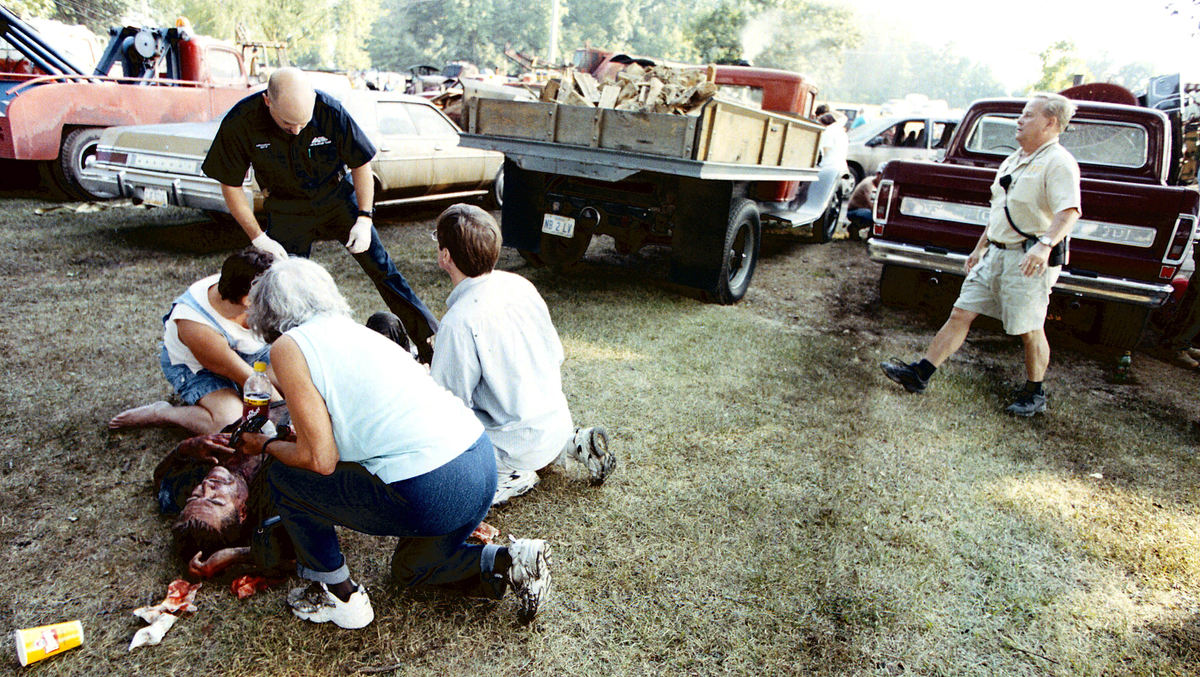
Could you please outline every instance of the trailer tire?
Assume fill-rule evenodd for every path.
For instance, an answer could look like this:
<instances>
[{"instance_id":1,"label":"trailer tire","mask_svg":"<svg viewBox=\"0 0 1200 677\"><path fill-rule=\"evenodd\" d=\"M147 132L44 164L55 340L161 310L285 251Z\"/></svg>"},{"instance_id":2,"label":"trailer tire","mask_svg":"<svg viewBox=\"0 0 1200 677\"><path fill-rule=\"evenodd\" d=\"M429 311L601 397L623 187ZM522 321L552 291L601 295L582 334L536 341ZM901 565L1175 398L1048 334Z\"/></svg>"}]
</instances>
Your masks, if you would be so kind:
<instances>
[{"instance_id":1,"label":"trailer tire","mask_svg":"<svg viewBox=\"0 0 1200 677\"><path fill-rule=\"evenodd\" d=\"M756 265L761 243L761 222L757 205L751 200L744 198L735 198L731 203L715 287L710 291L714 301L727 305L742 300L749 287Z\"/></svg>"},{"instance_id":2,"label":"trailer tire","mask_svg":"<svg viewBox=\"0 0 1200 677\"><path fill-rule=\"evenodd\" d=\"M58 160L53 165L54 177L63 191L71 198L82 200L101 200L113 198L115 194L103 192L94 193L85 188L82 183L82 173L95 156L102 128L77 128L67 134L64 138L61 146Z\"/></svg>"}]
</instances>

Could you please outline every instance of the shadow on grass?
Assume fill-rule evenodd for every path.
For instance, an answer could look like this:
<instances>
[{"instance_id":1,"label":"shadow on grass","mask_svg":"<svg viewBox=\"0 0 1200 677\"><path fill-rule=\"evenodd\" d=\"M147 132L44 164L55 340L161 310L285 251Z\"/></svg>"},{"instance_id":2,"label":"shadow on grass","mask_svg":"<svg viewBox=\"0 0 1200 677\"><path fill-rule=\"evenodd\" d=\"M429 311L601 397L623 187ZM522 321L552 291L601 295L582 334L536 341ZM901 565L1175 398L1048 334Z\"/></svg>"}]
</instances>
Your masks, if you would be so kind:
<instances>
[{"instance_id":1,"label":"shadow on grass","mask_svg":"<svg viewBox=\"0 0 1200 677\"><path fill-rule=\"evenodd\" d=\"M167 252L197 254L211 254L239 249L247 245L246 237L236 224L216 221L200 216L197 212L197 219L163 224L139 225L114 229L110 233L115 245L157 250Z\"/></svg>"}]
</instances>

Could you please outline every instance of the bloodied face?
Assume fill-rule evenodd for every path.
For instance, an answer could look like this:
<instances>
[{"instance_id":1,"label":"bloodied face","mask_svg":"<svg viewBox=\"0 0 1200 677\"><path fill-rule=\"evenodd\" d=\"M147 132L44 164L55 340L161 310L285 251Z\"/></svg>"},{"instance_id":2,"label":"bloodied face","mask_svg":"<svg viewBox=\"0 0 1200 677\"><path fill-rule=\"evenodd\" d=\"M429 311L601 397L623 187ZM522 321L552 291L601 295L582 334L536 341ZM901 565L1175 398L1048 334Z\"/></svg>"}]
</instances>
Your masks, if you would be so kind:
<instances>
[{"instance_id":1,"label":"bloodied face","mask_svg":"<svg viewBox=\"0 0 1200 677\"><path fill-rule=\"evenodd\" d=\"M221 466L215 466L193 490L180 515L180 522L198 521L208 525L213 529L220 531L243 521L245 517L248 488L244 479Z\"/></svg>"}]
</instances>

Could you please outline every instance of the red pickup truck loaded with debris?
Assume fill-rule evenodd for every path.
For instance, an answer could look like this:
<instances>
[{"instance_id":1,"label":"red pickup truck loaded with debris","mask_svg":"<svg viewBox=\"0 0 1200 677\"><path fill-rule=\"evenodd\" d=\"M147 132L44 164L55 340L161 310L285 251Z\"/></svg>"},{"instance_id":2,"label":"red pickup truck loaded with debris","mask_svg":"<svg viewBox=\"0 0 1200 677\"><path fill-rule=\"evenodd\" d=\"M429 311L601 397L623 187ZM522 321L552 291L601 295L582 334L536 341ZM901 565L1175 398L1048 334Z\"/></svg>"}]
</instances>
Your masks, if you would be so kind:
<instances>
[{"instance_id":1,"label":"red pickup truck loaded with debris","mask_svg":"<svg viewBox=\"0 0 1200 677\"><path fill-rule=\"evenodd\" d=\"M1052 293L1048 317L1091 343L1128 349L1137 343L1150 311L1166 302L1195 235L1199 194L1194 186L1171 185L1179 174L1178 82L1175 78L1175 97L1152 102L1165 110L1144 106L1128 91L1109 85L1087 85L1064 92L1079 108L1060 141L1076 158L1081 169L1082 215L1070 237L1070 259ZM1016 149L1015 125L1025 99L989 99L975 102L967 111L941 162L892 162L887 165L876 196L870 257L883 265L879 289L884 304L904 306L941 305L953 299L963 279L963 263L987 223L991 182L1001 161Z\"/></svg>"}]
</instances>

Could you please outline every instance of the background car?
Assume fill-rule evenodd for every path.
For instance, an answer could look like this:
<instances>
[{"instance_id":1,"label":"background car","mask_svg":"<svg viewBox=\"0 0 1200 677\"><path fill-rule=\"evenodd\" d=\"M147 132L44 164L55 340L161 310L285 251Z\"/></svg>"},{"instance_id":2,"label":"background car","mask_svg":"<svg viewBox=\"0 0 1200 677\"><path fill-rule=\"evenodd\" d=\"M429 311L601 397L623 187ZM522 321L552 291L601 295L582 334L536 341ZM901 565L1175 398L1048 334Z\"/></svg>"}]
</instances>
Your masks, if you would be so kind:
<instances>
[{"instance_id":1,"label":"background car","mask_svg":"<svg viewBox=\"0 0 1200 677\"><path fill-rule=\"evenodd\" d=\"M892 159L915 160L934 160L941 159L961 116L933 116L912 115L889 117L867 123L849 132L848 168L856 185L863 177L875 172L879 164Z\"/></svg>"},{"instance_id":2,"label":"background car","mask_svg":"<svg viewBox=\"0 0 1200 677\"><path fill-rule=\"evenodd\" d=\"M439 200L482 198L488 208L497 208L501 202L503 154L459 146L459 128L425 99L396 93L356 90L335 94L379 150L371 164L375 184L376 205ZM107 128L100 139L95 160L83 175L90 190L103 191L151 205L173 205L200 209L210 213L229 214L218 183L202 173L200 168L218 128L219 121L200 123L179 123ZM262 208L263 197L250 169L243 185L258 211Z\"/></svg>"}]
</instances>

